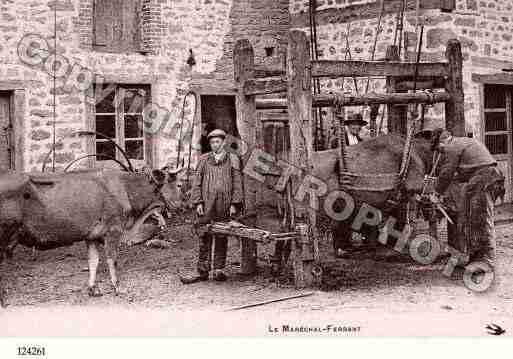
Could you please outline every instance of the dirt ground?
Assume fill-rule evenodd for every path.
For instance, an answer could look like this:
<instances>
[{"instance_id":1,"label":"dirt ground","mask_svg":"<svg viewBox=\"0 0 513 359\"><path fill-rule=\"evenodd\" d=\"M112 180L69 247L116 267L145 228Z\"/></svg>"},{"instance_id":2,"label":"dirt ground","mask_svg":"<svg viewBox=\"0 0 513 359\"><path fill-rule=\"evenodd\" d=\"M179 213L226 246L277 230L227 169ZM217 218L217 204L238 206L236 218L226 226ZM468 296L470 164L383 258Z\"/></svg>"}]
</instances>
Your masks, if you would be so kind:
<instances>
[{"instance_id":1,"label":"dirt ground","mask_svg":"<svg viewBox=\"0 0 513 359\"><path fill-rule=\"evenodd\" d=\"M172 247L164 249L149 248L143 245L122 249L119 256L120 295L115 296L111 289L105 261L100 264L98 280L104 295L98 298L89 298L86 293L87 273L87 255L84 242L72 246L33 254L29 248L17 247L13 258L2 264L0 273L8 294L8 308L0 311L0 323L9 323L0 330L5 335L26 335L27 328L33 328L36 335L43 328L44 318L33 327L36 316L30 321L25 314L41 313L55 319L55 313L73 312L77 313L97 311L99 317L109 322L107 314L119 309L127 321L126 327L115 325L118 331L110 332L104 323L96 333L127 335L175 335L178 327L183 327L185 322L170 322L142 332L137 330L138 317L130 317L139 311L167 311L169 319L179 317L185 313L209 313L212 320L226 309L240 305L307 292L296 290L286 275L277 280L272 277L265 259L270 250L260 249L259 273L251 279L237 275L239 256L238 241L232 239L229 250L228 281L223 283L210 281L184 286L178 279L178 271L193 270L196 261L197 243L188 227L182 227L171 232ZM331 252L331 243L322 243L323 258L338 275L336 288L328 291L315 290L312 296L272 304L236 312L244 328L254 323L257 336L270 334L265 328L273 321L306 320L310 322L341 320L352 325L362 325L367 328L365 335L439 335L485 335L484 326L489 323L507 323L513 333L513 226L509 224L497 227L498 249L498 261L495 286L485 293L474 293L463 285L461 274L448 278L442 274L443 264L425 266L409 261L388 261L373 255L360 255L353 259L333 260ZM81 330L60 331L53 327L55 335L84 334ZM189 325L178 334L202 332ZM213 321L205 321L210 327ZM216 329L216 334L225 333ZM247 334L256 334L252 329Z\"/></svg>"}]
</instances>

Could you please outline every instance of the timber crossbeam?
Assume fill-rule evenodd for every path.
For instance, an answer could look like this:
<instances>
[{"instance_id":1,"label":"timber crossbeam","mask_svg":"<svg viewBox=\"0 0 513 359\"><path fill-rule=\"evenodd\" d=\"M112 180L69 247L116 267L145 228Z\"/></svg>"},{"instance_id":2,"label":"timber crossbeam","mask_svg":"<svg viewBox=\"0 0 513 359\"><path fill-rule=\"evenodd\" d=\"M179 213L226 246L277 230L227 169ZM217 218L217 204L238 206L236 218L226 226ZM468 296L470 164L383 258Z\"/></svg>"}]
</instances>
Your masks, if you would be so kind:
<instances>
[{"instance_id":1,"label":"timber crossbeam","mask_svg":"<svg viewBox=\"0 0 513 359\"><path fill-rule=\"evenodd\" d=\"M330 94L321 94L313 96L312 103L312 107L329 107L337 105L342 106L357 106L375 104L391 104L396 105L414 103L419 103L430 104L447 102L451 100L451 95L445 91L437 92L397 93L386 93L382 94L372 93L346 96ZM256 99L256 110L287 109L287 98L277 98L275 99Z\"/></svg>"},{"instance_id":2,"label":"timber crossbeam","mask_svg":"<svg viewBox=\"0 0 513 359\"><path fill-rule=\"evenodd\" d=\"M313 78L326 77L330 78L349 77L388 76L397 77L402 76L411 77L415 76L416 68L418 72L417 76L424 77L442 76L443 77L449 76L449 64L440 62L432 63L422 62L418 64L411 62L397 62L375 61L348 61L326 60L311 61L311 72Z\"/></svg>"}]
</instances>

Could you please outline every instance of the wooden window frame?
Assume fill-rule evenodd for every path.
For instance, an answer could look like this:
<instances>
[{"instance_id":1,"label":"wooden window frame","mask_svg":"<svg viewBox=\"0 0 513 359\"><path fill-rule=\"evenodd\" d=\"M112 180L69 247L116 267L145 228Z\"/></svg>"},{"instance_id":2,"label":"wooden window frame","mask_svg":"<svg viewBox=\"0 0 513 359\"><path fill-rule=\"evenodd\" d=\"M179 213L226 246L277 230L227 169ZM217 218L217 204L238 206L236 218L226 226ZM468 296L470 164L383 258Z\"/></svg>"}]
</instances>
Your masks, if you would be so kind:
<instances>
[{"instance_id":1,"label":"wooden window frame","mask_svg":"<svg viewBox=\"0 0 513 359\"><path fill-rule=\"evenodd\" d=\"M96 102L90 106L90 123L89 128L96 132L96 115L114 115L115 121L115 142L125 150L127 140L125 136L125 116L136 115L140 115L143 113L135 112L124 112L124 103L125 95L121 94L121 101L119 98L121 92L131 87L135 88L144 86L149 93L146 98L146 102L142 107L151 102L153 88L151 84L143 83L111 83L107 85L102 84L104 90L110 85L115 85L115 94L114 98L115 108L115 112L96 112ZM144 165L152 167L155 162L155 142L153 136L147 132L143 132L143 136L139 137L129 138L128 141L132 141L143 140L143 160L131 159L134 161L143 162ZM101 142L105 142L108 140L98 139L93 137L89 142L87 152L91 154L96 154L96 143ZM108 162L110 160L100 161L95 156L91 158L89 165L93 168L103 162ZM116 159L124 161L123 155L116 149ZM92 94L92 98L96 98L95 93L97 84L95 84Z\"/></svg>"},{"instance_id":2,"label":"wooden window frame","mask_svg":"<svg viewBox=\"0 0 513 359\"><path fill-rule=\"evenodd\" d=\"M490 86L507 85L509 84L495 83L487 83L480 83L480 104L481 102L480 115L481 141L486 145L486 135L507 135L508 139L507 144L507 153L499 154L492 154L498 160L505 160L512 161L513 151L513 132L512 128L513 118L513 85L511 85L511 90L506 92L505 96L506 104L506 108L485 108L485 86ZM486 131L486 113L500 113L506 113L506 130L490 131Z\"/></svg>"}]
</instances>

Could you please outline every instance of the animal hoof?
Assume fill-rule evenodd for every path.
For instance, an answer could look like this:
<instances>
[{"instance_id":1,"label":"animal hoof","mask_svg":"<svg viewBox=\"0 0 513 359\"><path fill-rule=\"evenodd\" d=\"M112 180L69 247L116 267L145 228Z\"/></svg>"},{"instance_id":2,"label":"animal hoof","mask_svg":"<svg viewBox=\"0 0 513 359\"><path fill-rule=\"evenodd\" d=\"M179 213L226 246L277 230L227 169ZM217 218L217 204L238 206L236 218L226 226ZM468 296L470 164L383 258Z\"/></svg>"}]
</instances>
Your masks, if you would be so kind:
<instances>
[{"instance_id":1,"label":"animal hoof","mask_svg":"<svg viewBox=\"0 0 513 359\"><path fill-rule=\"evenodd\" d=\"M88 287L88 295L91 297L98 297L102 296L102 294L98 286L94 285L96 286Z\"/></svg>"},{"instance_id":2,"label":"animal hoof","mask_svg":"<svg viewBox=\"0 0 513 359\"><path fill-rule=\"evenodd\" d=\"M119 296L120 292L118 287L113 285L113 292L115 296Z\"/></svg>"}]
</instances>

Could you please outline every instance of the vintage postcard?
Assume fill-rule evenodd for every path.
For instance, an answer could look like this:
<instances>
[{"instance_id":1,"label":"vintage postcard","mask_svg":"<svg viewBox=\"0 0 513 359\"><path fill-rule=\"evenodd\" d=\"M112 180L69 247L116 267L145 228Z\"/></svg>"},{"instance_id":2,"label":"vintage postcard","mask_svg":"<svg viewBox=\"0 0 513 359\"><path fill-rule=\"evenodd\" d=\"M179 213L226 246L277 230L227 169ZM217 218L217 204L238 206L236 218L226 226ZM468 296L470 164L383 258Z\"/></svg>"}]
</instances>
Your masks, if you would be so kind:
<instances>
[{"instance_id":1,"label":"vintage postcard","mask_svg":"<svg viewBox=\"0 0 513 359\"><path fill-rule=\"evenodd\" d=\"M346 339L366 337L505 337L513 332L513 183L513 0L30 0L1 0L0 11L0 337L306 337ZM47 348L30 339L13 350L14 356L48 356Z\"/></svg>"}]
</instances>

